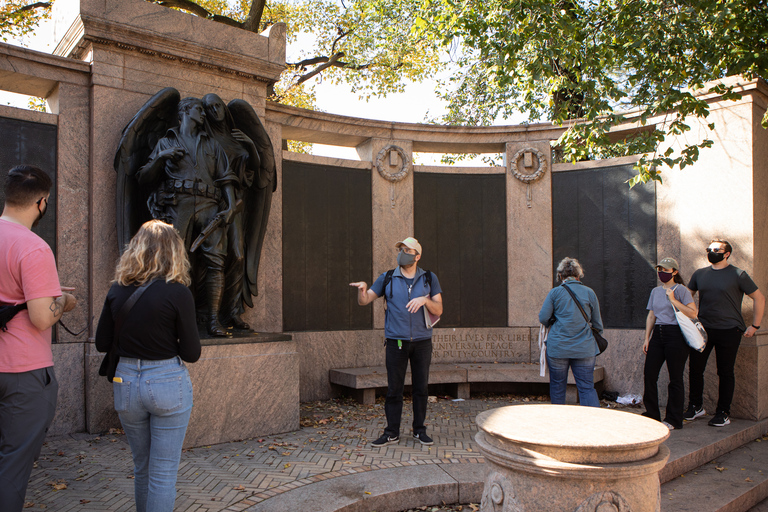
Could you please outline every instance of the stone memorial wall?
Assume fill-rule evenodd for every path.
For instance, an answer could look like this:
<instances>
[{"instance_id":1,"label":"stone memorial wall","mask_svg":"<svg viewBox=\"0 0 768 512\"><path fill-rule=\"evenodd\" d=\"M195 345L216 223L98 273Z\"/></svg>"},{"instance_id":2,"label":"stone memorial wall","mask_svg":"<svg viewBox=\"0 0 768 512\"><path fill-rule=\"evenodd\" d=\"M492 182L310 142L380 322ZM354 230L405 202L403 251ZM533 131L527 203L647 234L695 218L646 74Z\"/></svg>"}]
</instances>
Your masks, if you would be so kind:
<instances>
[{"instance_id":1,"label":"stone memorial wall","mask_svg":"<svg viewBox=\"0 0 768 512\"><path fill-rule=\"evenodd\" d=\"M237 417L238 423L263 415L265 403L280 409L276 422L257 424L264 434L298 428L298 401L328 399L336 392L329 382L329 369L384 365L382 300L359 310L348 281L371 281L395 264L394 242L412 235L424 241L424 266L438 273L449 310L433 334L434 363L538 363L538 310L553 281L553 266L574 246L593 275L626 259L627 252L635 254L637 274L602 300L619 311L606 334L612 345L598 360L605 369L605 388L627 394L642 392L642 319L655 259L667 255L680 260L684 276L705 264L704 246L715 236L727 236L735 246L734 264L748 271L762 289L768 288L768 234L763 225L768 213L768 134L757 126L768 103L768 85L760 79L740 83L741 100L725 102L711 96L713 133L696 124L689 136L712 138L715 144L692 168L665 172L664 186L648 185L638 203L632 203L641 189L621 195L621 203L645 216L641 223L614 232L601 250L609 258L596 261L588 238L607 233L601 224L585 219L564 235L561 185L580 172L605 179L617 168L627 170L635 158L561 165L551 163L551 145L565 129L545 123L520 126L464 127L384 122L309 111L266 101L267 87L276 81L285 65L285 28L279 25L264 34L251 34L140 0L58 0L54 5L57 44L55 56L0 44L0 89L47 98L50 115L0 107L0 116L14 122L41 122L56 129L54 169L57 195L55 242L62 283L76 287L80 307L70 316L75 327L89 326L81 337L60 334L53 351L62 389L52 433L96 432L115 425L110 386L95 374L101 357L91 341L118 253L115 212L116 174L112 164L122 129L147 99L164 87L176 87L183 97L217 93L224 101L243 99L256 109L272 141L277 163L277 180L259 272L259 292L244 318L259 332L277 333L268 343L204 346L202 362L190 366L194 385L206 387L207 404L196 407L198 427L190 426L192 438L204 443L203 418L222 415L221 402L234 397L251 412ZM308 244L299 224L314 219L283 209L299 198L285 167L301 168L307 174L327 168L360 176L369 195L355 207L343 234L334 222L325 221L326 231ZM744 339L738 360L735 417L760 418L768 417L768 336ZM415 166L414 153L493 153L505 155L504 167ZM355 148L359 161L291 153L282 149L285 139ZM285 286L301 280L301 266L317 264L312 251L323 253L326 262L345 261L344 272L325 263L326 274L296 299ZM324 303L326 324L288 320L298 304ZM332 187L314 190L318 205L352 200ZM258 378L220 380L232 367ZM612 222L617 206L603 202L601 218ZM430 217L423 208L431 200L444 214Z\"/></svg>"}]
</instances>

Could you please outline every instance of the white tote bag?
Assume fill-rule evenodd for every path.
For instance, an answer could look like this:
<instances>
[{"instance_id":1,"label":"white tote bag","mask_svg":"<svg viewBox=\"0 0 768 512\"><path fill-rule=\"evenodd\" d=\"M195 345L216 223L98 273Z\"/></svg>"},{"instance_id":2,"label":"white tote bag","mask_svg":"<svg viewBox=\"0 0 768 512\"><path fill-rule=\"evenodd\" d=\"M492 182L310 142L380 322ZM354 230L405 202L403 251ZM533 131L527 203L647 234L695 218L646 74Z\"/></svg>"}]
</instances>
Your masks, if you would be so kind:
<instances>
[{"instance_id":1,"label":"white tote bag","mask_svg":"<svg viewBox=\"0 0 768 512\"><path fill-rule=\"evenodd\" d=\"M685 339L688 345L695 350L702 352L706 346L707 336L706 332L701 323L696 319L692 319L687 316L676 308L673 303L672 305L676 318Z\"/></svg>"}]
</instances>

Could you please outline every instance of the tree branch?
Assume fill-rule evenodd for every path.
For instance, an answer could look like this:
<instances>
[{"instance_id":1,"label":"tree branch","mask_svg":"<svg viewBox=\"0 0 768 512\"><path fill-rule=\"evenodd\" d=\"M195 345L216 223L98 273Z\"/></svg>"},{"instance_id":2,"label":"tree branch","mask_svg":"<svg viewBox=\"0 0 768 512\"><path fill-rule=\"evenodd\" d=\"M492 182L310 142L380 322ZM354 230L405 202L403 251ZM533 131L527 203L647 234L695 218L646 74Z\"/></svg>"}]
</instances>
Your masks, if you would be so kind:
<instances>
[{"instance_id":1,"label":"tree branch","mask_svg":"<svg viewBox=\"0 0 768 512\"><path fill-rule=\"evenodd\" d=\"M51 2L36 2L36 3L23 6L16 11L14 12L22 12L35 9L38 8L50 8L52 4Z\"/></svg>"},{"instance_id":2,"label":"tree branch","mask_svg":"<svg viewBox=\"0 0 768 512\"><path fill-rule=\"evenodd\" d=\"M245 21L242 25L243 29L253 32L258 32L266 2L266 0L253 0L247 17Z\"/></svg>"},{"instance_id":3,"label":"tree branch","mask_svg":"<svg viewBox=\"0 0 768 512\"><path fill-rule=\"evenodd\" d=\"M336 46L339 41L350 33L350 31L345 31L340 28L339 26L338 31L339 36L335 38L332 45L332 53L336 53Z\"/></svg>"},{"instance_id":4,"label":"tree branch","mask_svg":"<svg viewBox=\"0 0 768 512\"><path fill-rule=\"evenodd\" d=\"M344 52L338 52L325 62L317 67L313 70L301 76L298 80L295 85L299 85L304 82L310 79L329 67L336 65L339 59L344 56Z\"/></svg>"},{"instance_id":5,"label":"tree branch","mask_svg":"<svg viewBox=\"0 0 768 512\"><path fill-rule=\"evenodd\" d=\"M213 20L214 21L239 28L243 28L243 24L229 17L216 14L209 11L191 0L148 0L146 1L167 7L171 7L180 9L200 17Z\"/></svg>"}]
</instances>

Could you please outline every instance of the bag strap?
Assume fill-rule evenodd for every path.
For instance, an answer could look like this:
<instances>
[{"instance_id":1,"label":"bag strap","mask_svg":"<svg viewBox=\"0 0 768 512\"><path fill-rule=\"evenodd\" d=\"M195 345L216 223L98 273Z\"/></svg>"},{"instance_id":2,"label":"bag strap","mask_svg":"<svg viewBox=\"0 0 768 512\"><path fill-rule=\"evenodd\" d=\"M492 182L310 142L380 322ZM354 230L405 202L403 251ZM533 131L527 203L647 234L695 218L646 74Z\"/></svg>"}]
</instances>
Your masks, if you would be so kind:
<instances>
[{"instance_id":1,"label":"bag strap","mask_svg":"<svg viewBox=\"0 0 768 512\"><path fill-rule=\"evenodd\" d=\"M563 283L562 285L567 291L571 296L582 314L589 327L592 328L592 326L583 308L580 303L577 299L575 295L566 284L567 283Z\"/></svg>"},{"instance_id":2,"label":"bag strap","mask_svg":"<svg viewBox=\"0 0 768 512\"><path fill-rule=\"evenodd\" d=\"M677 312L681 312L680 311L674 304L668 296L666 296L666 293L665 291L665 295L673 308L673 311ZM673 292L679 285L680 284L676 284L674 288L672 288Z\"/></svg>"},{"instance_id":3,"label":"bag strap","mask_svg":"<svg viewBox=\"0 0 768 512\"><path fill-rule=\"evenodd\" d=\"M117 317L115 323L115 332L114 343L117 344L118 339L118 335L122 328L122 326L128 314L144 292L153 284L157 281L156 280L152 280L137 288L129 297L117 313Z\"/></svg>"}]
</instances>

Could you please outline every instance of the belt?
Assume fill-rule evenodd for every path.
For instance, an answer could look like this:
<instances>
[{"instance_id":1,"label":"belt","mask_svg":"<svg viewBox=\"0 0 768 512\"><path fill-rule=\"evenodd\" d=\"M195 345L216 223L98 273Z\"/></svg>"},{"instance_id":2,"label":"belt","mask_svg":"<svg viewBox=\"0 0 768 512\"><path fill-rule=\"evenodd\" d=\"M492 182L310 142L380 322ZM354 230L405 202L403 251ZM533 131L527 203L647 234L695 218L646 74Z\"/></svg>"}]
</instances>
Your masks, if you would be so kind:
<instances>
[{"instance_id":1,"label":"belt","mask_svg":"<svg viewBox=\"0 0 768 512\"><path fill-rule=\"evenodd\" d=\"M214 185L210 185L196 180L166 180L164 184L164 188L166 192L186 193L192 195L199 195L217 200L221 199L221 192L219 188Z\"/></svg>"}]
</instances>

